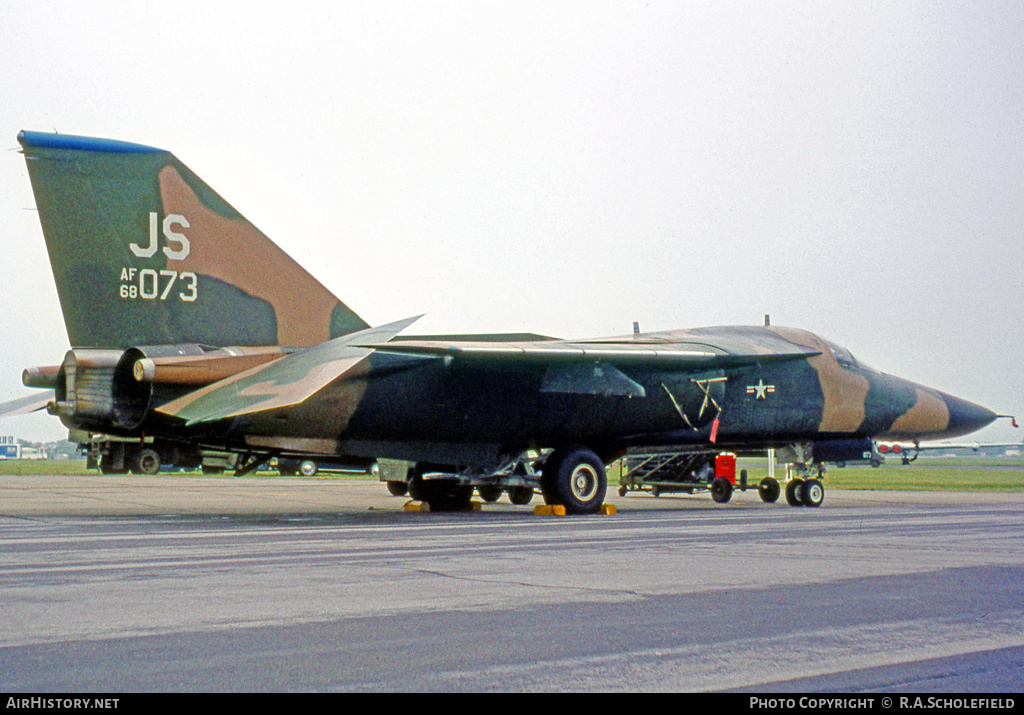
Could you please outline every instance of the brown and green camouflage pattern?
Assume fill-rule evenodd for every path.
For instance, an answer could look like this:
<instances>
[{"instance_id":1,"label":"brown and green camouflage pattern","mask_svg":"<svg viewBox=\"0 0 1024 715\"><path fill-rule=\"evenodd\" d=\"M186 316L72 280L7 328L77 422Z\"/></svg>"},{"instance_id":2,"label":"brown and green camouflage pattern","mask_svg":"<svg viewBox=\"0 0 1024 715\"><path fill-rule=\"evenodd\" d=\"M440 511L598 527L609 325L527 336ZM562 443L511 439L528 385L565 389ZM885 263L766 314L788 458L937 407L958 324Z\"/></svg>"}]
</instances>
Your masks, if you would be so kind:
<instances>
[{"instance_id":1,"label":"brown and green camouflage pattern","mask_svg":"<svg viewBox=\"0 0 1024 715\"><path fill-rule=\"evenodd\" d=\"M126 435L159 435L186 443L258 456L311 454L411 460L455 470L488 471L530 449L587 447L606 461L633 449L748 451L796 445L806 454L837 454L876 438L917 441L965 435L990 423L997 416L986 408L862 365L844 348L803 330L768 326L703 328L602 339L565 341L533 336L393 340L411 320L371 329L168 152L122 142L24 132L19 137L27 159L73 349L58 373L55 410L68 425ZM301 349L237 352L222 346L306 346Z\"/></svg>"},{"instance_id":2,"label":"brown and green camouflage pattern","mask_svg":"<svg viewBox=\"0 0 1024 715\"><path fill-rule=\"evenodd\" d=\"M288 407L304 401L355 368L372 353L371 349L355 346L360 342L388 341L419 317L352 333L298 352L271 363L263 364L241 372L161 406L158 411L185 420L190 425L199 422L209 422Z\"/></svg>"},{"instance_id":3,"label":"brown and green camouflage pattern","mask_svg":"<svg viewBox=\"0 0 1024 715\"><path fill-rule=\"evenodd\" d=\"M876 438L921 440L946 438L975 431L996 418L988 409L858 364L847 351L805 331L778 327L739 327L735 325L600 341L550 341L521 343L391 342L350 341L348 349L372 345L374 352L324 388L307 378L308 366L289 356L267 368L293 392L303 382L308 398L290 404L253 402L283 388L266 382L256 395L238 395L230 385L211 385L206 396L215 407L188 400L188 409L161 408L212 436L266 449L299 451L313 439L320 452L358 456L382 456L441 464L458 469L489 469L528 449L584 444L608 459L629 449L713 447L740 452L794 444L839 443Z\"/></svg>"},{"instance_id":4,"label":"brown and green camouflage pattern","mask_svg":"<svg viewBox=\"0 0 1024 715\"><path fill-rule=\"evenodd\" d=\"M18 137L26 159L70 341L72 347L123 348L139 345L198 343L217 346L309 346L369 326L169 152L134 144L66 135L22 131Z\"/></svg>"}]
</instances>

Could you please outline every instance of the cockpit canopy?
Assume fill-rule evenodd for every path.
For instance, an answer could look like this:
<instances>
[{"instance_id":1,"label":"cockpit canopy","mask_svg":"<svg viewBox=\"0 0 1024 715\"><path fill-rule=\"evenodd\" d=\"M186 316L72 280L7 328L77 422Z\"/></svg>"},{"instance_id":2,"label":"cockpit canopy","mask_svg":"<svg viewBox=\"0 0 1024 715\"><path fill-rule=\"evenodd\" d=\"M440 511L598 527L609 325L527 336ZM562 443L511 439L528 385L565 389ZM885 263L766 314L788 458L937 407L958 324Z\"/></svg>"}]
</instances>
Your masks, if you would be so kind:
<instances>
[{"instance_id":1,"label":"cockpit canopy","mask_svg":"<svg viewBox=\"0 0 1024 715\"><path fill-rule=\"evenodd\" d=\"M848 368L852 368L874 372L879 371L863 362L857 360L849 350L827 339L823 339L838 363L842 366Z\"/></svg>"}]
</instances>

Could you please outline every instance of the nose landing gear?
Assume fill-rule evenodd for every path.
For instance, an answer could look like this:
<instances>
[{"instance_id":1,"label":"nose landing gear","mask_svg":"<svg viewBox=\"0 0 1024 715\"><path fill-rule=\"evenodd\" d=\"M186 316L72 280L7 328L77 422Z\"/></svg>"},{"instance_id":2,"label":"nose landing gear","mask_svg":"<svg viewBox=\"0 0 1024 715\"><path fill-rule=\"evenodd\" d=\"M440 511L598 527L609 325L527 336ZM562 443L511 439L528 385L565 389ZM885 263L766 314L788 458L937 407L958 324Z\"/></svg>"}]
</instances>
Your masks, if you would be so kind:
<instances>
[{"instance_id":1,"label":"nose landing gear","mask_svg":"<svg viewBox=\"0 0 1024 715\"><path fill-rule=\"evenodd\" d=\"M821 505L824 499L824 488L820 480L814 478L808 479L794 478L787 483L786 490L786 502L792 506L801 506L816 507Z\"/></svg>"}]
</instances>

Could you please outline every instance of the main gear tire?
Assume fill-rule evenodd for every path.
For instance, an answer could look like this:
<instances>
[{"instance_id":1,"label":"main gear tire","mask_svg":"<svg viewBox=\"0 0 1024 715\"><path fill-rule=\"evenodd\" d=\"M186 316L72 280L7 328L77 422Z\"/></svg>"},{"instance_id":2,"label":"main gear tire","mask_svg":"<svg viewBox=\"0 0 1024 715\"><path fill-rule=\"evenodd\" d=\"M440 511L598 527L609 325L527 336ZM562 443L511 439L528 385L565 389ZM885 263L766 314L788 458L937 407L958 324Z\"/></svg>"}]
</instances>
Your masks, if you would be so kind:
<instances>
[{"instance_id":1,"label":"main gear tire","mask_svg":"<svg viewBox=\"0 0 1024 715\"><path fill-rule=\"evenodd\" d=\"M542 470L542 490L546 504L564 506L567 513L587 514L596 513L604 502L607 487L605 465L596 453L585 447L557 448L546 460Z\"/></svg>"}]
</instances>

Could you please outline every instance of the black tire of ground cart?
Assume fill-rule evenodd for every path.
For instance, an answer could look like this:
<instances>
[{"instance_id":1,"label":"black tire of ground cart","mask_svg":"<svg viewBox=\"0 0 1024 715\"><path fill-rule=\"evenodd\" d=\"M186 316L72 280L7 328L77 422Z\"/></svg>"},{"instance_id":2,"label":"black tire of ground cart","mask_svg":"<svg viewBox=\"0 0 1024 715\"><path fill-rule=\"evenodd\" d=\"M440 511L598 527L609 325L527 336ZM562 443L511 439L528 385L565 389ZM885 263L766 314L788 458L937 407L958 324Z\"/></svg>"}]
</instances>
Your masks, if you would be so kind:
<instances>
[{"instance_id":1,"label":"black tire of ground cart","mask_svg":"<svg viewBox=\"0 0 1024 715\"><path fill-rule=\"evenodd\" d=\"M710 489L713 500L718 503L727 503L731 498L733 490L733 485L729 480L723 477L716 477L712 482Z\"/></svg>"},{"instance_id":2,"label":"black tire of ground cart","mask_svg":"<svg viewBox=\"0 0 1024 715\"><path fill-rule=\"evenodd\" d=\"M483 500L487 502L494 502L499 499L503 491L500 486L492 485L482 485L476 487L478 493Z\"/></svg>"},{"instance_id":3,"label":"black tire of ground cart","mask_svg":"<svg viewBox=\"0 0 1024 715\"><path fill-rule=\"evenodd\" d=\"M394 480L392 481L387 481L386 484L389 493L394 496L403 496L407 494L409 490L408 484L403 481Z\"/></svg>"},{"instance_id":4,"label":"black tire of ground cart","mask_svg":"<svg viewBox=\"0 0 1024 715\"><path fill-rule=\"evenodd\" d=\"M431 511L443 512L448 511L465 511L470 509L473 489L472 485L463 485L452 479L424 479L422 475L427 471L423 470L415 474L409 483L409 494L416 500L426 502L429 506Z\"/></svg>"},{"instance_id":5,"label":"black tire of ground cart","mask_svg":"<svg viewBox=\"0 0 1024 715\"><path fill-rule=\"evenodd\" d=\"M777 480L771 477L766 477L758 484L758 492L762 501L768 503L773 503L777 501L781 493L781 489Z\"/></svg>"},{"instance_id":6,"label":"black tire of ground cart","mask_svg":"<svg viewBox=\"0 0 1024 715\"><path fill-rule=\"evenodd\" d=\"M533 497L535 491L530 487L517 486L513 487L509 487L507 491L510 502L516 505L524 505L529 504Z\"/></svg>"},{"instance_id":7,"label":"black tire of ground cart","mask_svg":"<svg viewBox=\"0 0 1024 715\"><path fill-rule=\"evenodd\" d=\"M158 452L150 448L146 448L139 451L134 460L134 472L139 474L150 475L154 475L159 473L161 464L161 458Z\"/></svg>"}]
</instances>

